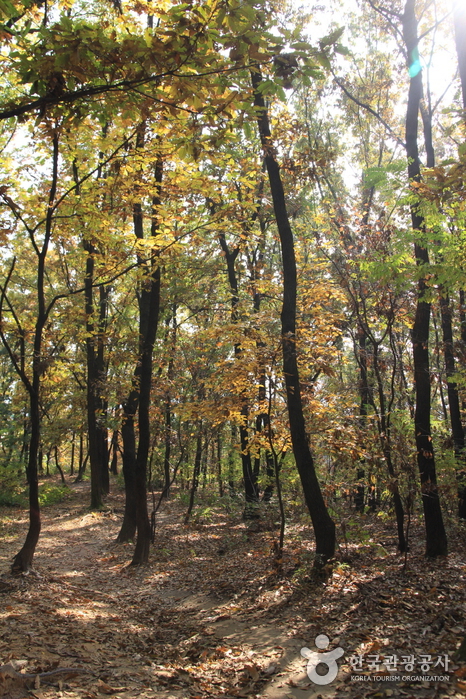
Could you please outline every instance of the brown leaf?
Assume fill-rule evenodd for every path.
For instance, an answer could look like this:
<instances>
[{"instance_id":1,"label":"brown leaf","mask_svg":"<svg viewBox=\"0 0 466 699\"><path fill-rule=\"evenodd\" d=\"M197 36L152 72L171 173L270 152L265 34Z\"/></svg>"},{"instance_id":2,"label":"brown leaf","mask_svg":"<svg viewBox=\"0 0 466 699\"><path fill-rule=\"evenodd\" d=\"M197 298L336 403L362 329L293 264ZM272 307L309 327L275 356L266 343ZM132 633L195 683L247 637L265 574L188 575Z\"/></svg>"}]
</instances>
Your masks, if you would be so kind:
<instances>
[{"instance_id":1,"label":"brown leaf","mask_svg":"<svg viewBox=\"0 0 466 699\"><path fill-rule=\"evenodd\" d=\"M244 666L244 671L248 673L254 681L256 681L260 678L260 674L256 665L252 664L249 664Z\"/></svg>"},{"instance_id":2,"label":"brown leaf","mask_svg":"<svg viewBox=\"0 0 466 699\"><path fill-rule=\"evenodd\" d=\"M100 680L98 682L98 692L102 694L106 694L109 695L113 694L118 690L112 687L106 683Z\"/></svg>"}]
</instances>

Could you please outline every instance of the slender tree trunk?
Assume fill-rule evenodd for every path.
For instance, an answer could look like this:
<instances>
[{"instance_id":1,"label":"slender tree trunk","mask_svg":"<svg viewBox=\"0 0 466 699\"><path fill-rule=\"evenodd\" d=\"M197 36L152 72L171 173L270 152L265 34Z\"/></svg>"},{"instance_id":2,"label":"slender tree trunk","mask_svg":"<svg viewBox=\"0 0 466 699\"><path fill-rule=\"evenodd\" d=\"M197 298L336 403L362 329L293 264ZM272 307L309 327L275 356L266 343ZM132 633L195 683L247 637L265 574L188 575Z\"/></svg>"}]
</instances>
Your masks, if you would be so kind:
<instances>
[{"instance_id":1,"label":"slender tree trunk","mask_svg":"<svg viewBox=\"0 0 466 699\"><path fill-rule=\"evenodd\" d=\"M368 408L371 397L371 393L368 380L367 363L367 336L365 331L360 322L358 322L357 331L357 346L356 350L359 369L359 393L360 397L359 418L360 428L364 436L366 433ZM357 480L356 491L354 498L356 512L364 512L365 498L365 477L364 458L361 458L360 462L357 466L356 471Z\"/></svg>"},{"instance_id":2,"label":"slender tree trunk","mask_svg":"<svg viewBox=\"0 0 466 699\"><path fill-rule=\"evenodd\" d=\"M249 411L248 400L243 391L240 397L242 406L241 409L241 422L239 427L240 435L241 457L245 498L246 503L244 513L244 518L253 518L258 515L254 506L259 501L259 495L257 481L257 476L253 469L249 445L248 423ZM225 255L225 259L227 264L227 270L231 293L231 317L233 323L238 323L238 306L239 302L238 291L238 284L235 266L235 261L239 252L239 246L231 251L226 242L224 234L220 234L219 239L221 247ZM235 347L235 359L240 362L242 353L240 345L236 342Z\"/></svg>"},{"instance_id":3,"label":"slender tree trunk","mask_svg":"<svg viewBox=\"0 0 466 699\"><path fill-rule=\"evenodd\" d=\"M399 490L398 475L395 470L392 459L391 432L390 414L392 405L387 406L384 389L382 376L380 372L379 349L379 344L373 343L374 367L379 397L380 414L379 421L379 433L381 444L387 467L391 480L390 489L392 493L397 526L398 542L398 550L403 554L407 549L407 543L404 528L404 509Z\"/></svg>"},{"instance_id":4,"label":"slender tree trunk","mask_svg":"<svg viewBox=\"0 0 466 699\"><path fill-rule=\"evenodd\" d=\"M164 459L164 485L163 494L167 500L170 496L170 469L171 447L171 430L172 426L171 399L170 392L167 391L165 403L165 414L164 437L165 444Z\"/></svg>"},{"instance_id":5,"label":"slender tree trunk","mask_svg":"<svg viewBox=\"0 0 466 699\"><path fill-rule=\"evenodd\" d=\"M146 267L146 277L143 281L139 299L140 325L140 359L137 371L139 390L139 407L138 414L139 436L136 460L135 483L137 504L136 509L137 539L132 561L132 565L139 565L148 562L151 539L151 529L147 506L147 467L150 444L150 401L152 381L153 349L157 332L160 310L160 296L161 278L160 269L157 258L153 255ZM157 211L161 202L160 196L163 171L163 161L159 158L156 163L154 177L158 193L152 198L152 212L151 237L156 237L158 229ZM143 238L143 226L142 213L139 206L134 211L135 231L138 238Z\"/></svg>"},{"instance_id":6,"label":"slender tree trunk","mask_svg":"<svg viewBox=\"0 0 466 699\"><path fill-rule=\"evenodd\" d=\"M106 375L104 353L104 337L106 322L108 295L108 290L103 285L99 285L99 314L96 333L94 300L93 289L96 248L88 241L84 241L84 246L88 254L86 265L85 291L86 328L87 332L86 343L87 367L87 406L89 449L91 469L91 509L101 509L103 502L103 498L109 491L108 454L108 431L106 425L107 402L103 397Z\"/></svg>"},{"instance_id":7,"label":"slender tree trunk","mask_svg":"<svg viewBox=\"0 0 466 699\"><path fill-rule=\"evenodd\" d=\"M281 176L272 141L267 110L260 89L262 77L258 71L251 71L254 94L254 104L257 109L258 127L268 173L275 214L281 245L283 273L283 302L281 316L283 361L290 429L294 456L313 525L316 539L316 565L321 565L335 554L335 526L327 511L316 473L305 424L301 395L297 358L296 337L297 274L293 235L289 221Z\"/></svg>"},{"instance_id":8,"label":"slender tree trunk","mask_svg":"<svg viewBox=\"0 0 466 699\"><path fill-rule=\"evenodd\" d=\"M170 497L171 467L170 469L172 429L171 391L171 387L174 377L174 368L175 370L174 358L177 334L176 304L174 304L172 318L173 323L172 334L170 345L170 356L168 364L167 375L168 388L165 395L165 414L164 437L165 444L164 463L164 482L163 497L167 499Z\"/></svg>"},{"instance_id":9,"label":"slender tree trunk","mask_svg":"<svg viewBox=\"0 0 466 699\"><path fill-rule=\"evenodd\" d=\"M223 486L222 465L222 434L221 427L219 427L217 433L216 445L217 449L216 455L217 477L218 486L219 490L219 496L223 498L224 492Z\"/></svg>"},{"instance_id":10,"label":"slender tree trunk","mask_svg":"<svg viewBox=\"0 0 466 699\"><path fill-rule=\"evenodd\" d=\"M74 430L72 433L71 449L70 464L70 476L74 476L74 471L75 451L75 444L76 434Z\"/></svg>"},{"instance_id":11,"label":"slender tree trunk","mask_svg":"<svg viewBox=\"0 0 466 699\"><path fill-rule=\"evenodd\" d=\"M236 491L235 484L234 476L235 468L235 450L234 445L236 441L236 426L233 424L231 427L231 439L229 451L228 456L228 486L230 498L234 496Z\"/></svg>"},{"instance_id":12,"label":"slender tree trunk","mask_svg":"<svg viewBox=\"0 0 466 699\"><path fill-rule=\"evenodd\" d=\"M147 505L147 468L150 445L150 418L149 414L152 379L152 359L159 318L160 302L160 269L155 255L148 261L138 254L138 266L144 272L138 297L139 313L139 341L138 358L134 372L132 389L128 398L123 405L123 422L121 431L123 442L123 471L125 480L126 496L124 520L117 541L122 542L134 537L135 529L137 533L136 547L133 554L132 565L139 565L148 562L151 539L151 528ZM163 168L162 160L160 158L155 165L155 181L158 193L152 198L152 213L151 236L156 236L158 228L157 211L160 204L160 192ZM144 239L144 226L142 205L138 203L133 206L133 222L135 235L138 240ZM144 145L144 123L137 136L137 147L142 149ZM134 420L137 412L138 418L138 442L136 447Z\"/></svg>"},{"instance_id":13,"label":"slender tree trunk","mask_svg":"<svg viewBox=\"0 0 466 699\"><path fill-rule=\"evenodd\" d=\"M81 472L83 467L84 455L84 437L82 427L79 434L79 443L78 464L78 476Z\"/></svg>"},{"instance_id":14,"label":"slender tree trunk","mask_svg":"<svg viewBox=\"0 0 466 699\"><path fill-rule=\"evenodd\" d=\"M447 383L447 392L451 426L455 453L460 460L465 446L464 435L464 431L461 419L461 413L459 397L457 385L453 378L456 371L456 364L453 345L453 334L451 312L451 308L449 294L441 290L440 299L441 323L446 377Z\"/></svg>"},{"instance_id":15,"label":"slender tree trunk","mask_svg":"<svg viewBox=\"0 0 466 699\"><path fill-rule=\"evenodd\" d=\"M136 507L137 541L132 561L133 565L143 564L148 560L151 536L150 525L147 507L147 466L150 443L150 421L149 414L152 377L152 357L159 316L160 302L160 268L153 263L150 275L150 286L142 289L139 302L141 322L142 349L138 373L139 385L139 407L138 414L139 436L136 460L135 482L136 496Z\"/></svg>"},{"instance_id":16,"label":"slender tree trunk","mask_svg":"<svg viewBox=\"0 0 466 699\"><path fill-rule=\"evenodd\" d=\"M136 511L137 503L135 487L136 440L134 422L134 417L137 410L137 400L138 396L137 391L131 391L128 398L123 404L123 416L121 428L121 432L123 445L123 464L122 468L125 485L125 507L123 520L121 528L117 538L117 543L125 543L134 539L137 525L136 520Z\"/></svg>"},{"instance_id":17,"label":"slender tree trunk","mask_svg":"<svg viewBox=\"0 0 466 699\"><path fill-rule=\"evenodd\" d=\"M79 446L78 473L74 482L77 483L82 481L87 465L89 458L89 453L86 448L86 455L84 458L84 451L85 453L84 444L84 435L82 430L80 436Z\"/></svg>"},{"instance_id":18,"label":"slender tree trunk","mask_svg":"<svg viewBox=\"0 0 466 699\"><path fill-rule=\"evenodd\" d=\"M449 411L454 450L457 463L457 471L456 475L458 498L458 517L466 520L466 478L465 445L464 430L461 418L461 410L458 389L454 377L456 370L456 364L454 350L450 299L448 293L440 291L440 304L443 344Z\"/></svg>"},{"instance_id":19,"label":"slender tree trunk","mask_svg":"<svg viewBox=\"0 0 466 699\"><path fill-rule=\"evenodd\" d=\"M265 347L265 342L257 341L259 371L258 376L258 401L263 411L257 416L255 428L257 434L267 435L269 444L265 449L265 468L267 480L262 497L263 502L270 502L276 483L276 473L275 458L271 449L270 442L273 436L273 432L270 428L270 417L269 412L270 400L266 410L266 383L267 377L263 354ZM250 262L251 274L251 283L254 289L253 298L254 313L260 313L262 296L256 285L261 273L262 262L264 254L263 250L265 243L265 225L261 217L259 217L261 236L259 248L253 252ZM254 470L257 478L260 471L261 454L260 451L255 461L255 466ZM261 181L261 195L263 187L263 181Z\"/></svg>"},{"instance_id":20,"label":"slender tree trunk","mask_svg":"<svg viewBox=\"0 0 466 699\"><path fill-rule=\"evenodd\" d=\"M94 315L93 291L95 262L94 257L96 253L94 246L88 241L84 240L83 245L88 254L86 262L85 287L86 341L87 375L87 416L89 451L91 475L91 509L100 509L103 504L103 494L101 473L102 465L100 458L99 439L97 427L97 382L95 342L93 313Z\"/></svg>"},{"instance_id":21,"label":"slender tree trunk","mask_svg":"<svg viewBox=\"0 0 466 699\"><path fill-rule=\"evenodd\" d=\"M412 337L415 390L416 396L414 422L418 466L419 470L426 531L426 555L433 557L447 554L447 539L440 504L431 431L431 396L429 342L429 337L431 306L427 299L428 285L427 278L430 261L427 248L416 242L414 249L419 275L416 310ZM406 149L408 161L408 176L410 181L419 182L421 177L418 144L418 124L420 107L422 96L422 73L419 61L417 29L417 21L415 15L415 0L407 0L403 16L403 35L406 47L410 76L406 122ZM426 232L424 219L417 205L413 204L411 208L412 230L422 233Z\"/></svg>"},{"instance_id":22,"label":"slender tree trunk","mask_svg":"<svg viewBox=\"0 0 466 699\"><path fill-rule=\"evenodd\" d=\"M42 444L40 444L38 454L38 472L39 474L43 474L43 451Z\"/></svg>"},{"instance_id":23,"label":"slender tree trunk","mask_svg":"<svg viewBox=\"0 0 466 699\"><path fill-rule=\"evenodd\" d=\"M99 459L101 463L101 488L104 495L108 495L110 487L108 461L109 463L108 433L108 429L106 424L108 407L108 403L105 397L105 386L107 378L107 372L105 358L105 335L106 331L109 287L102 284L99 287L99 317L97 343L97 349L95 357L96 365L97 388L99 389L96 396L97 420L97 435L98 441Z\"/></svg>"},{"instance_id":24,"label":"slender tree trunk","mask_svg":"<svg viewBox=\"0 0 466 699\"><path fill-rule=\"evenodd\" d=\"M454 0L454 17L455 39L462 93L463 110L463 118L466 125L466 9L463 0ZM461 519L466 519L466 473L464 468L457 474L458 484L459 507L458 514ZM461 333L463 352L466 347L466 321L464 291L460 289L460 305ZM463 654L463 660L466 655L466 641L462 643Z\"/></svg>"},{"instance_id":25,"label":"slender tree trunk","mask_svg":"<svg viewBox=\"0 0 466 699\"><path fill-rule=\"evenodd\" d=\"M65 479L64 473L61 467L59 461L58 448L56 445L54 448L54 458L56 467L60 475L62 483L64 484L66 482Z\"/></svg>"},{"instance_id":26,"label":"slender tree trunk","mask_svg":"<svg viewBox=\"0 0 466 699\"><path fill-rule=\"evenodd\" d=\"M39 499L39 490L37 460L40 441L40 407L39 400L40 378L36 369L33 378L32 389L30 396L30 414L31 432L27 473L27 478L29 489L29 529L23 546L14 558L11 569L13 573L26 572L31 568L34 554L39 539L41 528L41 521ZM42 328L36 328L35 352L38 348L40 358ZM39 363L34 355L34 364Z\"/></svg>"},{"instance_id":27,"label":"slender tree trunk","mask_svg":"<svg viewBox=\"0 0 466 699\"><path fill-rule=\"evenodd\" d=\"M113 475L118 475L118 430L114 430L112 434L111 447L111 465L110 470Z\"/></svg>"},{"instance_id":28,"label":"slender tree trunk","mask_svg":"<svg viewBox=\"0 0 466 699\"><path fill-rule=\"evenodd\" d=\"M194 467L188 509L185 516L184 523L186 525L188 524L193 509L195 496L199 485L199 478L201 469L202 457L202 449L203 429L201 421L199 425L196 443L196 450Z\"/></svg>"},{"instance_id":29,"label":"slender tree trunk","mask_svg":"<svg viewBox=\"0 0 466 699\"><path fill-rule=\"evenodd\" d=\"M24 545L14 558L12 566L12 572L26 572L31 568L34 554L39 539L41 527L38 481L38 454L41 438L41 424L40 399L41 377L44 371L42 354L43 334L48 315L45 294L46 266L46 259L52 233L54 205L58 180L59 154L59 143L58 132L53 134L52 177L52 182L49 193L47 210L45 218L45 226L44 235L41 247L34 241L34 246L37 256L37 313L34 334L32 381L26 381L30 402L30 414L31 436L29 447L27 474L29 489L29 527Z\"/></svg>"}]
</instances>

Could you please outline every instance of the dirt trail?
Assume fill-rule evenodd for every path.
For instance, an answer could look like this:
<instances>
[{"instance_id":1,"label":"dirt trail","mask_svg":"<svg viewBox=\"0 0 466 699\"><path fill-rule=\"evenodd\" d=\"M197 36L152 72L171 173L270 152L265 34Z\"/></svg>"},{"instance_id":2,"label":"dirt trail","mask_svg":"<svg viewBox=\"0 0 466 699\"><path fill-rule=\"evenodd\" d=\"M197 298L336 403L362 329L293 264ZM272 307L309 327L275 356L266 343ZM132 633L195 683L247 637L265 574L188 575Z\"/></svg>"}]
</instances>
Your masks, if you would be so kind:
<instances>
[{"instance_id":1,"label":"dirt trail","mask_svg":"<svg viewBox=\"0 0 466 699\"><path fill-rule=\"evenodd\" d=\"M300 572L311 545L308 527L290 527L285 577L277 578L272 569L273 532L269 523L246 525L238 515L209 511L203 520L186 527L181 524L184 510L178 501L167 504L157 520L156 540L149 567L129 568L133 545L114 545L123 510L123 494L111 494L105 512L93 513L88 510L88 483L73 485L69 500L43 509L43 528L35 560L36 574L12 579L6 571L26 532L26 513L9 509L2 510L0 572L4 572L0 589L0 665L12 661L31 674L59 667L85 668L90 673L69 679L58 689L44 685L31 691L37 699L56 697L95 699L105 694L120 698L196 699L242 697L273 699L382 696L423 697L464 696L462 668L445 683L351 682L347 657L358 652L374 653L389 649L451 653L460 641L466 601L464 586L465 565L458 556L426 565L421 556L414 554L410 573L400 574L400 562L394 554L374 555L374 549L353 551L353 563L336 564L325 583L313 586ZM318 633L328 634L332 648L340 646L347 651L336 680L327 686L317 686L309 680L301 648L311 647ZM9 687L4 696L24 695L24 688ZM425 595L425 587L435 591Z\"/></svg>"}]
</instances>

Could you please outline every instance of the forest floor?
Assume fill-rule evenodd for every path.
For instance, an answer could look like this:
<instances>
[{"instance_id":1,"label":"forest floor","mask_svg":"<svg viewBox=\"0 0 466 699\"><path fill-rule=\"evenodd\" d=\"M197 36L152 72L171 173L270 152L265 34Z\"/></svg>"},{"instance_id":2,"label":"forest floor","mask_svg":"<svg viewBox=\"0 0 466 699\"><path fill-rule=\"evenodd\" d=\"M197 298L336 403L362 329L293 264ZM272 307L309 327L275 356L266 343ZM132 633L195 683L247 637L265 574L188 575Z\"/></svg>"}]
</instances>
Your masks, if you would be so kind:
<instances>
[{"instance_id":1,"label":"forest floor","mask_svg":"<svg viewBox=\"0 0 466 699\"><path fill-rule=\"evenodd\" d=\"M157 517L156 540L148 567L128 567L134 546L114 544L121 523L124 495L115 488L102 512L89 512L89 484L73 484L66 501L43 508L43 527L34 562L36 572L15 578L8 573L11 560L22 544L27 528L27 512L17 508L0 508L0 666L11 662L18 671L34 674L61 668L83 668L87 673L53 675L54 686L33 680L29 690L18 677L0 677L0 696L16 699L29 694L39 699L100 699L105 695L121 698L204 699L243 697L267 699L361 699L365 697L466 697L466 664L455 662L453 656L465 633L466 591L466 529L451 524L449 558L434 561L424 559L422 525L413 523L407 565L396 553L393 521L383 522L380 517L349 514L347 526L352 543L342 544L324 579L316 580L309 574L312 557L312 535L303 515L287 525L282 575L274 570L273 545L276 534L276 509L259 520L244 523L238 506L230 511L199 505L189 526L182 525L185 507L177 497L163 505ZM302 647L315 650L314 640L323 633L331 640L328 649L343 648L337 678L327 685L315 685L308 677ZM398 656L398 667L389 671L381 663L390 656ZM360 669L352 669L349 658L360 655ZM408 656L413 656L414 667L406 666Z\"/></svg>"}]
</instances>

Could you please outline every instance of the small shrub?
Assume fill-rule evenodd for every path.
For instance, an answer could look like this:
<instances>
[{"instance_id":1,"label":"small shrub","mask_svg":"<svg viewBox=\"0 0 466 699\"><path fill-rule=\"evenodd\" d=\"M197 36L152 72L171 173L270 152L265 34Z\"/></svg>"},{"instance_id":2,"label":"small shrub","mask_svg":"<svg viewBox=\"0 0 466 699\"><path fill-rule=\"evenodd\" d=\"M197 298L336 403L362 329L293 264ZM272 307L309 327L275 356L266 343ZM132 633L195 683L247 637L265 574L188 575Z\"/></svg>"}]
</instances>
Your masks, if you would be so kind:
<instances>
[{"instance_id":1,"label":"small shrub","mask_svg":"<svg viewBox=\"0 0 466 699\"><path fill-rule=\"evenodd\" d=\"M48 483L44 483L39 488L39 501L41 506L48 506L59 503L68 498L71 494L71 489L65 485L55 485Z\"/></svg>"},{"instance_id":2,"label":"small shrub","mask_svg":"<svg viewBox=\"0 0 466 699\"><path fill-rule=\"evenodd\" d=\"M0 506L12 506L14 507L23 505L23 499L22 492L24 488L24 470L17 466L10 464L6 465L2 464L0 467Z\"/></svg>"}]
</instances>

